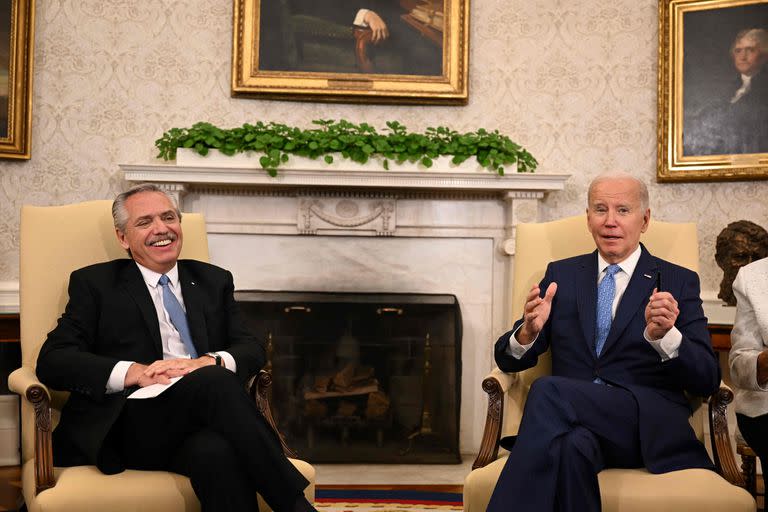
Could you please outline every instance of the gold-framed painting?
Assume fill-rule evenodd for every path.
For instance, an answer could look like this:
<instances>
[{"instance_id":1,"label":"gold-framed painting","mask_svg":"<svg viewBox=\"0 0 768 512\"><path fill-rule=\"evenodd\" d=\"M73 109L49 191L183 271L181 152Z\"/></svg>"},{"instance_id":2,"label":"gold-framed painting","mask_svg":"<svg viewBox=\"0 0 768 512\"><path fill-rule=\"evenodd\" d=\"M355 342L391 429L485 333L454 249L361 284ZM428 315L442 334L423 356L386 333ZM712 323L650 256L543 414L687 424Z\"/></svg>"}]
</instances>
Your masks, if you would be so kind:
<instances>
[{"instance_id":1,"label":"gold-framed painting","mask_svg":"<svg viewBox=\"0 0 768 512\"><path fill-rule=\"evenodd\" d=\"M0 159L29 159L31 155L31 101L34 31L34 0L0 0Z\"/></svg>"},{"instance_id":2,"label":"gold-framed painting","mask_svg":"<svg viewBox=\"0 0 768 512\"><path fill-rule=\"evenodd\" d=\"M232 93L236 96L252 96L274 99L370 103L435 104L466 104L468 97L468 58L469 0L234 0L232 75Z\"/></svg>"},{"instance_id":3,"label":"gold-framed painting","mask_svg":"<svg viewBox=\"0 0 768 512\"><path fill-rule=\"evenodd\" d=\"M658 181L711 181L768 179L768 0L659 0L658 147Z\"/></svg>"}]
</instances>

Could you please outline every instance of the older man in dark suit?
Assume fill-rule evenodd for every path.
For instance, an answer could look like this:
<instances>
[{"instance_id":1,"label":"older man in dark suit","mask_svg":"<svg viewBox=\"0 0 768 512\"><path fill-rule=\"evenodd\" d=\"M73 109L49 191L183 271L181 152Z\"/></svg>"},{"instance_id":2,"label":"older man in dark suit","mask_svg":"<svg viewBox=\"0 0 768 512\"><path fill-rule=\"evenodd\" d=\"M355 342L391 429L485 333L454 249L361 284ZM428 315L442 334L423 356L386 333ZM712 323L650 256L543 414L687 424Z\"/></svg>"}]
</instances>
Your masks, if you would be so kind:
<instances>
[{"instance_id":1,"label":"older man in dark suit","mask_svg":"<svg viewBox=\"0 0 768 512\"><path fill-rule=\"evenodd\" d=\"M119 195L112 206L117 238L133 259L112 261L76 270L70 277L68 305L56 328L50 332L38 357L37 373L41 381L53 388L71 392L54 435L54 464L61 466L92 464L108 475L128 469L168 470L189 476L204 511L257 510L256 490L275 511L313 510L302 494L308 482L284 456L278 439L245 391L244 382L261 369L265 361L265 349L246 330L233 295L232 274L210 264L189 260L178 261L183 239L180 214L172 198L154 185L141 185ZM171 384L174 378L181 378L154 398L126 399L134 390L155 384Z\"/></svg>"},{"instance_id":2,"label":"older man in dark suit","mask_svg":"<svg viewBox=\"0 0 768 512\"><path fill-rule=\"evenodd\" d=\"M551 263L541 283L530 290L522 319L496 342L494 357L503 371L519 371L535 366L538 356L551 349L553 375L536 379L528 396L519 432L491 499L488 511L600 511L601 504L597 473L605 467L644 467L656 474L684 468L713 468L710 459L688 423L691 410L685 392L701 396L713 394L719 387L720 370L711 346L699 294L699 282L696 273L652 256L638 241L650 221L647 191L642 181L624 173L601 175L590 184L586 219L598 250L591 253Z\"/></svg>"}]
</instances>

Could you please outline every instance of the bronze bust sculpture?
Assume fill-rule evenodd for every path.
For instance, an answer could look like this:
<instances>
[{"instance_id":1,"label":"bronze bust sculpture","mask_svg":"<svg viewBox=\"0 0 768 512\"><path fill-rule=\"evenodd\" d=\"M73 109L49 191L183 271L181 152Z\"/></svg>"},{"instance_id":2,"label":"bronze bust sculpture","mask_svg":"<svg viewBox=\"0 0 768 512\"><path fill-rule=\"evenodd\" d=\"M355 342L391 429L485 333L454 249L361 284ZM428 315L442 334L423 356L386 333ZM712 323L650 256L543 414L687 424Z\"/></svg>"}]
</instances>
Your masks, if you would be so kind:
<instances>
[{"instance_id":1,"label":"bronze bust sculpture","mask_svg":"<svg viewBox=\"0 0 768 512\"><path fill-rule=\"evenodd\" d=\"M736 300L732 288L732 284L740 268L749 263L768 256L768 232L760 226L750 221L740 220L729 224L719 234L716 241L716 251L715 258L718 265L724 272L718 295L728 306L736 306Z\"/></svg>"}]
</instances>

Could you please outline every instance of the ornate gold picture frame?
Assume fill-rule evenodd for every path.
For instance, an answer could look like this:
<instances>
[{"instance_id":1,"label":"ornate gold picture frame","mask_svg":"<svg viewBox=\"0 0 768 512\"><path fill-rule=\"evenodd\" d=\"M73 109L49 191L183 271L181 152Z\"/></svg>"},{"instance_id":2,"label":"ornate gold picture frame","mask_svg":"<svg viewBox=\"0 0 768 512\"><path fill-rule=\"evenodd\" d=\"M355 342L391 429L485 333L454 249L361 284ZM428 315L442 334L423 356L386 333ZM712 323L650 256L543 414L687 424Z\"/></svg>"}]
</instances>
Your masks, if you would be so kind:
<instances>
[{"instance_id":1,"label":"ornate gold picture frame","mask_svg":"<svg viewBox=\"0 0 768 512\"><path fill-rule=\"evenodd\" d=\"M232 82L232 94L276 99L371 103L436 104L466 104L468 97L468 56L469 0L372 0L357 2L346 0L235 0L234 11Z\"/></svg>"},{"instance_id":2,"label":"ornate gold picture frame","mask_svg":"<svg viewBox=\"0 0 768 512\"><path fill-rule=\"evenodd\" d=\"M659 0L658 147L658 181L708 181L768 179L768 0Z\"/></svg>"},{"instance_id":3,"label":"ornate gold picture frame","mask_svg":"<svg viewBox=\"0 0 768 512\"><path fill-rule=\"evenodd\" d=\"M34 0L8 0L0 3L0 158L9 159L30 159L32 83L34 28Z\"/></svg>"}]
</instances>

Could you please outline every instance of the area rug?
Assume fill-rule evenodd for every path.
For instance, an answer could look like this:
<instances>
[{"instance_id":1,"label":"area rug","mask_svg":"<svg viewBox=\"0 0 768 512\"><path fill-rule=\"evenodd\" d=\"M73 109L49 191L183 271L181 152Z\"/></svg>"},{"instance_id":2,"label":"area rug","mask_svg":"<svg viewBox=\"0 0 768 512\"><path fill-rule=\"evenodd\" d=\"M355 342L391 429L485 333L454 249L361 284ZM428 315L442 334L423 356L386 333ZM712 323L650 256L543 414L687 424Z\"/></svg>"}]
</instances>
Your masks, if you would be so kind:
<instances>
[{"instance_id":1,"label":"area rug","mask_svg":"<svg viewBox=\"0 0 768 512\"><path fill-rule=\"evenodd\" d=\"M319 512L406 512L439 511L459 511L463 509L461 493L430 490L412 489L340 488L317 489L315 505Z\"/></svg>"}]
</instances>

